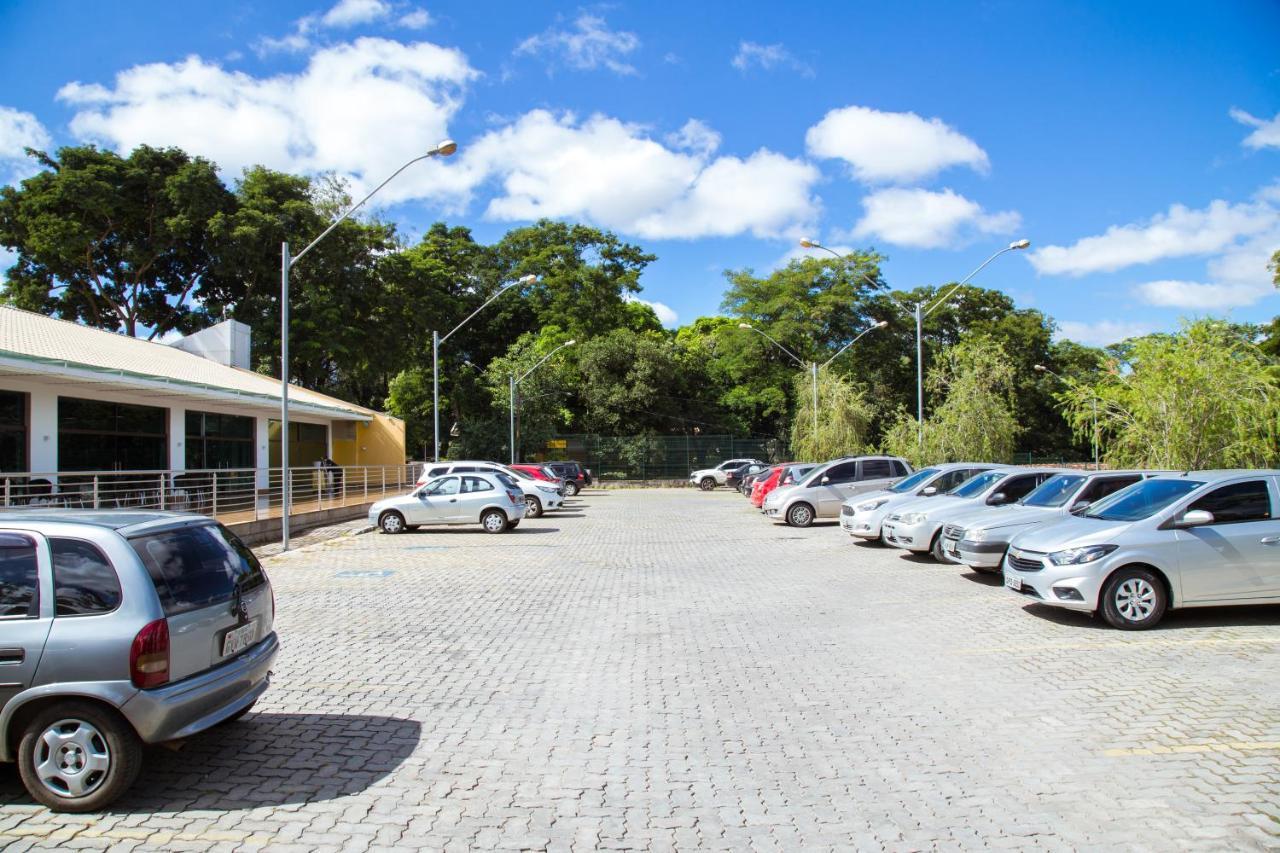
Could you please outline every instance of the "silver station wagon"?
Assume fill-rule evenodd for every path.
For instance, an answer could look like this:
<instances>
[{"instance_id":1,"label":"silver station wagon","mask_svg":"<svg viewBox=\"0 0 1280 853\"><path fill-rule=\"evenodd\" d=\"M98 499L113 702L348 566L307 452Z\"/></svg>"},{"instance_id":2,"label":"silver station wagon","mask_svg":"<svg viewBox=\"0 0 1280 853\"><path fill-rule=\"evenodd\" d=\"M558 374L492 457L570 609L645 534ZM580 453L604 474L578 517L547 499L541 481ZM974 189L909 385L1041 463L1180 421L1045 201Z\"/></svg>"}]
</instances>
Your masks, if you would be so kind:
<instances>
[{"instance_id":1,"label":"silver station wagon","mask_svg":"<svg viewBox=\"0 0 1280 853\"><path fill-rule=\"evenodd\" d=\"M273 591L257 559L231 532L206 517L164 512L30 510L0 513L0 761L16 761L23 785L35 800L57 811L98 811L128 790L141 768L143 745L180 739L244 715L268 687L270 668L278 652Z\"/></svg>"},{"instance_id":2,"label":"silver station wagon","mask_svg":"<svg viewBox=\"0 0 1280 853\"><path fill-rule=\"evenodd\" d=\"M1081 515L1034 528L1013 537L1004 563L1005 587L1050 606L1100 613L1114 627L1132 630L1156 626L1168 609L1219 605L1280 603L1280 471L1236 471L1159 475L1127 487L1089 506Z\"/></svg>"}]
</instances>

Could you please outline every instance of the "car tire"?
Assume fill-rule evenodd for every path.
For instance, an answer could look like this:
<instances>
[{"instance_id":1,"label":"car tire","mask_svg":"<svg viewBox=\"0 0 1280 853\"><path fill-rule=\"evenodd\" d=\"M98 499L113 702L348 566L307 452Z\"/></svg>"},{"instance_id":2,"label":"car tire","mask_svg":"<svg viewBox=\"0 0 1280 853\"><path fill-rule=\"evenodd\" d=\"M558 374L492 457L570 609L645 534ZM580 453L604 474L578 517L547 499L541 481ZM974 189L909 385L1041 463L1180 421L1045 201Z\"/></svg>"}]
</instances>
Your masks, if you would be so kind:
<instances>
[{"instance_id":1,"label":"car tire","mask_svg":"<svg viewBox=\"0 0 1280 853\"><path fill-rule=\"evenodd\" d=\"M574 482L566 482L565 494L569 497L575 497L580 493L580 488L578 484Z\"/></svg>"},{"instance_id":2,"label":"car tire","mask_svg":"<svg viewBox=\"0 0 1280 853\"><path fill-rule=\"evenodd\" d=\"M18 750L19 775L25 788L35 800L54 811L80 813L100 810L120 797L132 786L140 771L143 757L142 743L130 725L115 710L87 702L69 701L52 705L35 715L23 731Z\"/></svg>"},{"instance_id":3,"label":"car tire","mask_svg":"<svg viewBox=\"0 0 1280 853\"><path fill-rule=\"evenodd\" d=\"M942 532L940 529L935 535L930 546L929 553L935 561L946 564L951 562L944 552L942 544Z\"/></svg>"},{"instance_id":4,"label":"car tire","mask_svg":"<svg viewBox=\"0 0 1280 853\"><path fill-rule=\"evenodd\" d=\"M525 516L529 518L539 518L543 513L543 508L541 502L537 497L531 496L525 496L526 511Z\"/></svg>"},{"instance_id":5,"label":"car tire","mask_svg":"<svg viewBox=\"0 0 1280 853\"><path fill-rule=\"evenodd\" d=\"M506 532L508 528L508 518L501 510L495 509L490 509L481 514L480 519L480 523L485 532L495 534Z\"/></svg>"},{"instance_id":6,"label":"car tire","mask_svg":"<svg viewBox=\"0 0 1280 853\"><path fill-rule=\"evenodd\" d=\"M717 486L713 477L705 477L700 480L699 485L700 490L704 491L711 491Z\"/></svg>"},{"instance_id":7,"label":"car tire","mask_svg":"<svg viewBox=\"0 0 1280 853\"><path fill-rule=\"evenodd\" d=\"M386 511L379 517L378 526L382 533L392 535L403 533L407 529L403 515L396 511Z\"/></svg>"},{"instance_id":8,"label":"car tire","mask_svg":"<svg viewBox=\"0 0 1280 853\"><path fill-rule=\"evenodd\" d=\"M791 526L801 528L805 528L811 526L814 520L814 512L812 507L806 503L800 502L791 506L788 510L786 516L787 523Z\"/></svg>"},{"instance_id":9,"label":"car tire","mask_svg":"<svg viewBox=\"0 0 1280 853\"><path fill-rule=\"evenodd\" d=\"M1164 617L1168 604L1168 597L1162 580L1154 572L1143 568L1134 567L1121 569L1112 574L1104 584L1101 596L1100 609L1105 620L1113 627L1123 630L1145 630L1153 627Z\"/></svg>"},{"instance_id":10,"label":"car tire","mask_svg":"<svg viewBox=\"0 0 1280 853\"><path fill-rule=\"evenodd\" d=\"M509 530L517 528L520 524L520 520L509 520L507 524L507 529Z\"/></svg>"}]
</instances>

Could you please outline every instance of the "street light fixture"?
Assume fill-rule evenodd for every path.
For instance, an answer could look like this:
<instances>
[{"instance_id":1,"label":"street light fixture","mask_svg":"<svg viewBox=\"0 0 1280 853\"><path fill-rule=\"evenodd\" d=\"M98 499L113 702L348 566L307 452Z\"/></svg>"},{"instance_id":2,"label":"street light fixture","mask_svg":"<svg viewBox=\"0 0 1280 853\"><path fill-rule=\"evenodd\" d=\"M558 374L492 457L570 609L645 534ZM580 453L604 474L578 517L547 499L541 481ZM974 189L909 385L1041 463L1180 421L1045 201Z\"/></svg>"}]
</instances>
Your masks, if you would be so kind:
<instances>
[{"instance_id":1,"label":"street light fixture","mask_svg":"<svg viewBox=\"0 0 1280 853\"><path fill-rule=\"evenodd\" d=\"M324 231L296 255L290 256L288 241L283 241L281 245L281 414L282 534L281 538L282 550L289 550L290 521L289 514L291 491L289 468L289 429L288 406L289 372L289 285L291 268L316 245L378 192L411 165L425 159L450 156L457 151L457 144L452 140L444 140L433 149L407 162L329 225Z\"/></svg>"},{"instance_id":2,"label":"street light fixture","mask_svg":"<svg viewBox=\"0 0 1280 853\"><path fill-rule=\"evenodd\" d=\"M560 350L575 344L577 340L571 339L554 349L527 371L517 377L514 372L510 374L510 443L511 465L516 464L517 456L515 441L515 416L516 402L515 395L516 385L526 378Z\"/></svg>"},{"instance_id":3,"label":"street light fixture","mask_svg":"<svg viewBox=\"0 0 1280 853\"><path fill-rule=\"evenodd\" d=\"M537 276L531 274L504 285L497 290L492 296L447 334L441 337L437 331L433 331L433 419L434 429L433 460L439 462L440 434L439 411L438 355L440 345L465 325L491 303L504 293L516 286L531 284L537 281Z\"/></svg>"},{"instance_id":4,"label":"street light fixture","mask_svg":"<svg viewBox=\"0 0 1280 853\"><path fill-rule=\"evenodd\" d=\"M1092 412L1092 450L1094 469L1100 470L1097 410L1097 394L1091 394ZM1051 375L1069 387L1078 383L1067 379L1043 365L1036 363L1033 367L1035 371Z\"/></svg>"}]
</instances>

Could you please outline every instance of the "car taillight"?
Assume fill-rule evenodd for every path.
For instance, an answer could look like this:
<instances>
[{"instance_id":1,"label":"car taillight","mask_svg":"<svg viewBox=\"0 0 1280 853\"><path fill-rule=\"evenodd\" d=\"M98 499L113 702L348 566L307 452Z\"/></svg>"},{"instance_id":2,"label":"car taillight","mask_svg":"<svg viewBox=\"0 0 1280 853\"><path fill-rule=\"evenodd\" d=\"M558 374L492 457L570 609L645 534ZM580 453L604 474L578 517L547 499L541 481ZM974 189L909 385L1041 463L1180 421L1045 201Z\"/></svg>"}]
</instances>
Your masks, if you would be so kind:
<instances>
[{"instance_id":1,"label":"car taillight","mask_svg":"<svg viewBox=\"0 0 1280 853\"><path fill-rule=\"evenodd\" d=\"M167 619L159 619L148 624L136 635L131 645L129 665L132 684L139 688L157 687L169 681L170 654L170 640Z\"/></svg>"},{"instance_id":2,"label":"car taillight","mask_svg":"<svg viewBox=\"0 0 1280 853\"><path fill-rule=\"evenodd\" d=\"M511 491L506 492L513 504L517 504L521 503L523 499L522 495L516 493Z\"/></svg>"}]
</instances>

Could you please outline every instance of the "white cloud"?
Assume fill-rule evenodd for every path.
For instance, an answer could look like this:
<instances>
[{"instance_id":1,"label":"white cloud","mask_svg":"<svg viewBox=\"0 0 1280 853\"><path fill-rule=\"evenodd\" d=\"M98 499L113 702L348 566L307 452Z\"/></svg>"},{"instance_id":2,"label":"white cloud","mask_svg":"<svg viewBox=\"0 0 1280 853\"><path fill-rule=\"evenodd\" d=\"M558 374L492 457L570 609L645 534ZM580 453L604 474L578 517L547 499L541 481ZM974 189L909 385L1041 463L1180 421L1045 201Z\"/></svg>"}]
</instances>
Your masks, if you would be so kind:
<instances>
[{"instance_id":1,"label":"white cloud","mask_svg":"<svg viewBox=\"0 0 1280 853\"><path fill-rule=\"evenodd\" d=\"M690 119L675 133L669 134L664 138L669 146L704 156L709 155L718 149L722 138L720 134L698 119Z\"/></svg>"},{"instance_id":2,"label":"white cloud","mask_svg":"<svg viewBox=\"0 0 1280 853\"><path fill-rule=\"evenodd\" d=\"M1239 108L1232 108L1228 114L1236 121L1255 130L1241 142L1248 148L1259 149L1267 147L1280 148L1280 113L1270 120L1259 118Z\"/></svg>"},{"instance_id":3,"label":"white cloud","mask_svg":"<svg viewBox=\"0 0 1280 853\"><path fill-rule=\"evenodd\" d=\"M814 157L842 159L849 164L857 178L865 182L908 182L927 178L948 167L966 166L984 174L990 168L987 154L974 142L937 118L925 119L913 113L884 112L860 106L850 106L829 111L820 122L809 129L806 135L807 150Z\"/></svg>"},{"instance_id":4,"label":"white cloud","mask_svg":"<svg viewBox=\"0 0 1280 853\"><path fill-rule=\"evenodd\" d=\"M1070 321L1059 321L1055 337L1073 340L1079 343L1095 346L1104 346L1120 342L1131 337L1140 337L1151 333L1156 330L1151 324L1125 321L1101 320L1092 322Z\"/></svg>"},{"instance_id":5,"label":"white cloud","mask_svg":"<svg viewBox=\"0 0 1280 853\"><path fill-rule=\"evenodd\" d=\"M1014 230L1020 225L1020 215L1013 211L987 213L976 203L948 189L937 192L916 188L888 188L871 193L862 200L864 214L852 231L854 237L876 237L896 245L918 248L939 248L956 246L968 241L976 234L1005 234Z\"/></svg>"},{"instance_id":6,"label":"white cloud","mask_svg":"<svg viewBox=\"0 0 1280 853\"><path fill-rule=\"evenodd\" d=\"M577 70L593 70L601 66L622 75L636 74L636 69L623 60L640 46L640 39L632 32L610 30L603 18L583 12L573 23L573 29L560 29L550 28L542 34L528 37L517 46L515 55L543 55L549 58L549 68L561 64Z\"/></svg>"},{"instance_id":7,"label":"white cloud","mask_svg":"<svg viewBox=\"0 0 1280 853\"><path fill-rule=\"evenodd\" d=\"M1200 211L1177 204L1146 222L1110 227L1101 235L1084 238L1069 246L1047 246L1031 253L1028 258L1039 273L1077 276L1099 272L1111 272L1130 266L1174 258L1217 253L1229 248L1239 240L1275 229L1280 221L1280 211L1264 202L1233 204L1217 199Z\"/></svg>"},{"instance_id":8,"label":"white cloud","mask_svg":"<svg viewBox=\"0 0 1280 853\"><path fill-rule=\"evenodd\" d=\"M70 83L57 94L60 100L78 109L69 126L76 135L127 152L140 144L171 145L214 159L229 176L254 163L294 172L333 171L351 181L354 192L379 180L447 135L449 122L459 109L464 85L478 75L461 52L424 42L408 44L383 39L363 38L314 52L302 73L260 78L225 69L194 56L178 63L139 65L118 73L111 87ZM437 162L418 165L380 195L382 201L425 196L448 189L449 171Z\"/></svg>"},{"instance_id":9,"label":"white cloud","mask_svg":"<svg viewBox=\"0 0 1280 853\"><path fill-rule=\"evenodd\" d=\"M327 27L346 28L379 20L388 16L392 10L390 4L384 0L341 0L320 18L320 23Z\"/></svg>"},{"instance_id":10,"label":"white cloud","mask_svg":"<svg viewBox=\"0 0 1280 853\"><path fill-rule=\"evenodd\" d=\"M640 303L651 308L661 324L667 328L675 328L679 326L677 313L663 302L645 300L628 294L624 294L623 301Z\"/></svg>"},{"instance_id":11,"label":"white cloud","mask_svg":"<svg viewBox=\"0 0 1280 853\"><path fill-rule=\"evenodd\" d=\"M647 238L686 238L733 235L748 232L761 237L778 236L811 222L818 209L811 192L820 175L808 164L762 149L744 159L725 156L713 159L706 145L710 129L701 125L691 136L704 142L697 151L672 149L651 138L643 128L598 114L580 123L571 114L556 116L544 110L534 110L505 127L487 133L467 149L460 165L471 186L496 177L501 187L486 208L486 217L497 220L530 220L542 217L583 219L617 230Z\"/></svg>"},{"instance_id":12,"label":"white cloud","mask_svg":"<svg viewBox=\"0 0 1280 853\"><path fill-rule=\"evenodd\" d=\"M744 73L756 66L768 72L780 67L789 68L805 77L814 77L814 71L812 67L796 58L781 44L763 44L747 41L741 41L737 52L730 62L733 67Z\"/></svg>"},{"instance_id":13,"label":"white cloud","mask_svg":"<svg viewBox=\"0 0 1280 853\"><path fill-rule=\"evenodd\" d=\"M1135 289L1140 297L1151 305L1213 311L1220 311L1251 304L1268 295L1272 288L1264 283L1260 286L1240 283L1203 283L1179 280L1160 280L1141 284Z\"/></svg>"},{"instance_id":14,"label":"white cloud","mask_svg":"<svg viewBox=\"0 0 1280 853\"><path fill-rule=\"evenodd\" d=\"M32 159L26 156L24 149L28 147L39 150L47 150L53 142L47 131L33 114L6 107L0 105L0 183L14 183L37 172L39 168Z\"/></svg>"},{"instance_id":15,"label":"white cloud","mask_svg":"<svg viewBox=\"0 0 1280 853\"><path fill-rule=\"evenodd\" d=\"M411 11L401 16L397 22L400 27L408 29L423 29L434 23L432 16L426 10L418 8Z\"/></svg>"}]
</instances>

